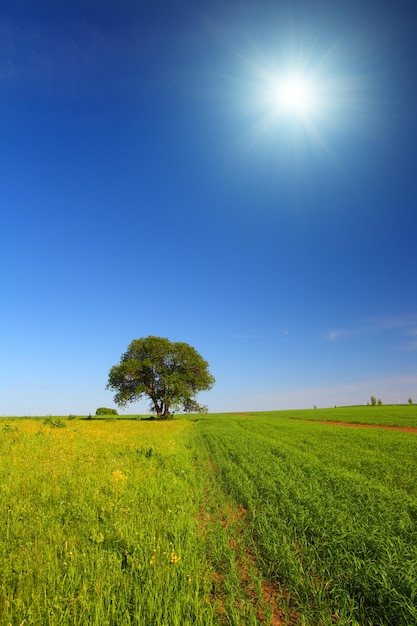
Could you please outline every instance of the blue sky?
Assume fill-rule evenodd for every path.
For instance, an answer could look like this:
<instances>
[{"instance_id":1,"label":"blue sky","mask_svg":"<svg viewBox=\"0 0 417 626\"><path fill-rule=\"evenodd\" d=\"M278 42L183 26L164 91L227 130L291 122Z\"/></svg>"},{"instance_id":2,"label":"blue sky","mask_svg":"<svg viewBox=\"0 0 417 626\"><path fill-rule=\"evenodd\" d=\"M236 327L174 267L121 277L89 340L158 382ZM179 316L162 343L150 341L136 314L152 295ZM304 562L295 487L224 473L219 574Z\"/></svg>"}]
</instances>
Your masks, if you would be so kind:
<instances>
[{"instance_id":1,"label":"blue sky","mask_svg":"<svg viewBox=\"0 0 417 626\"><path fill-rule=\"evenodd\" d=\"M1 309L0 415L88 414L100 406L113 406L112 394L105 390L108 372L133 339L153 334L192 344L207 360L217 381L212 391L199 397L213 411L265 410L366 403L373 394L387 403L417 399L417 173L417 80L415 75L417 11L412 1L206 1L60 0L55 2L3 1L0 10L0 181L2 297ZM279 108L270 89L286 76L302 76L314 87L314 104L303 111ZM125 412L145 412L148 404L138 403Z\"/></svg>"}]
</instances>

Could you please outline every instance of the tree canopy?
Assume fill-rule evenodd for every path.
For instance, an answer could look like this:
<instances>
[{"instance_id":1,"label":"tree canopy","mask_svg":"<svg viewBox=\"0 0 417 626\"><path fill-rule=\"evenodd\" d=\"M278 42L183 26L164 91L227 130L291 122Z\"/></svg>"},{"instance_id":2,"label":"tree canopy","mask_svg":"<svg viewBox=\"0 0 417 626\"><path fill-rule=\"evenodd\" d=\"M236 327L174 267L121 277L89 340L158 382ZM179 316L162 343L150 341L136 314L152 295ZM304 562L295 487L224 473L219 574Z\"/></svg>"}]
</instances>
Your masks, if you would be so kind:
<instances>
[{"instance_id":1,"label":"tree canopy","mask_svg":"<svg viewBox=\"0 0 417 626\"><path fill-rule=\"evenodd\" d=\"M208 369L208 364L196 350L187 343L177 342L172 342L168 339L154 336L149 336L144 338L132 340L126 352L122 356L119 364L112 367L109 373L107 388L115 391L114 401L118 406L123 407L138 400L145 395L149 398L151 410L155 412L159 418L166 419L173 410L181 409L187 412L204 412L206 408L198 404L195 397L198 392L211 389L215 381Z\"/></svg>"},{"instance_id":2,"label":"tree canopy","mask_svg":"<svg viewBox=\"0 0 417 626\"><path fill-rule=\"evenodd\" d=\"M97 416L102 415L117 415L118 413L116 409L103 407L99 407L96 411L96 413L95 413Z\"/></svg>"}]
</instances>

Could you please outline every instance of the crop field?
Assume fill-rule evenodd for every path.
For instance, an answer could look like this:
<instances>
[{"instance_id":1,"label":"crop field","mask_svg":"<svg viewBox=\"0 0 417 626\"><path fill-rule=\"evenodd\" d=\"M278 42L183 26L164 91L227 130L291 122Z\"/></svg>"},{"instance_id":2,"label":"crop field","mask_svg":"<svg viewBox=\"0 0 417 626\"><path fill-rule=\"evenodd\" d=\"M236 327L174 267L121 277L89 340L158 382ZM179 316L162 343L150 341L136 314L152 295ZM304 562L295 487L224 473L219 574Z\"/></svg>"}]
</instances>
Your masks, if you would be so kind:
<instances>
[{"instance_id":1,"label":"crop field","mask_svg":"<svg viewBox=\"0 0 417 626\"><path fill-rule=\"evenodd\" d=\"M135 419L1 418L0 423L0 626L90 626L293 625L410 626L417 623L417 434L406 431L324 424L321 420L413 427L417 424L416 406L388 407L382 406L281 412L191 416L163 422Z\"/></svg>"},{"instance_id":2,"label":"crop field","mask_svg":"<svg viewBox=\"0 0 417 626\"><path fill-rule=\"evenodd\" d=\"M239 414L234 415L248 416L252 415L259 418L266 417L284 419L284 418L301 420L314 421L341 422L346 423L372 425L417 428L417 405L383 405L381 406L368 406L340 407L310 410L290 410L270 412L262 412Z\"/></svg>"}]
</instances>

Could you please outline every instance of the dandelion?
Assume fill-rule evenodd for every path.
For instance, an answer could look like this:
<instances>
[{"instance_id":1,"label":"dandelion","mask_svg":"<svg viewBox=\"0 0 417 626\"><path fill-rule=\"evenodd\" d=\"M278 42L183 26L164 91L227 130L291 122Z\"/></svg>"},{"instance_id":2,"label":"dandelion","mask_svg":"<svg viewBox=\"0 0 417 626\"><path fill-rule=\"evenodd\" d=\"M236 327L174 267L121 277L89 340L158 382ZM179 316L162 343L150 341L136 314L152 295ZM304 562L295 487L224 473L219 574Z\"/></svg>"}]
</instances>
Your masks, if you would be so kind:
<instances>
[{"instance_id":1,"label":"dandelion","mask_svg":"<svg viewBox=\"0 0 417 626\"><path fill-rule=\"evenodd\" d=\"M125 481L128 478L119 470L115 470L112 474L112 479L111 479L113 483L116 483Z\"/></svg>"},{"instance_id":2,"label":"dandelion","mask_svg":"<svg viewBox=\"0 0 417 626\"><path fill-rule=\"evenodd\" d=\"M175 553L174 549L172 549L170 557L170 562L171 564L175 564L179 562L181 559L181 557L177 556Z\"/></svg>"},{"instance_id":3,"label":"dandelion","mask_svg":"<svg viewBox=\"0 0 417 626\"><path fill-rule=\"evenodd\" d=\"M160 550L160 546L158 544L157 547L153 549L153 553L149 562L152 567L155 564L158 551Z\"/></svg>"}]
</instances>

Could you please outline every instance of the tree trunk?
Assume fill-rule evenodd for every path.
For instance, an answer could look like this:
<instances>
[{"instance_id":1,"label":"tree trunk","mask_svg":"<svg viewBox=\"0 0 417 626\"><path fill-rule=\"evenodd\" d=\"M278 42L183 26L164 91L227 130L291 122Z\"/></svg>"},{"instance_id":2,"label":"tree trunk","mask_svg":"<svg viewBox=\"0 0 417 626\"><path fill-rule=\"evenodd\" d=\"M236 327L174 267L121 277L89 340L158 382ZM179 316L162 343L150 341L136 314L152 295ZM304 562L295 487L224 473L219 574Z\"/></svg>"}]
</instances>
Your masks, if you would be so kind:
<instances>
[{"instance_id":1,"label":"tree trunk","mask_svg":"<svg viewBox=\"0 0 417 626\"><path fill-rule=\"evenodd\" d=\"M152 403L153 403L154 409L159 419L167 419L169 415L169 407L162 399L159 403L156 397L151 397Z\"/></svg>"},{"instance_id":2,"label":"tree trunk","mask_svg":"<svg viewBox=\"0 0 417 626\"><path fill-rule=\"evenodd\" d=\"M169 408L166 404L164 407L164 409L160 417L162 419L167 419L169 415Z\"/></svg>"},{"instance_id":3,"label":"tree trunk","mask_svg":"<svg viewBox=\"0 0 417 626\"><path fill-rule=\"evenodd\" d=\"M156 397L150 396L151 399L153 404L154 410L157 415L158 418L161 418L163 406L162 400L159 404Z\"/></svg>"}]
</instances>

